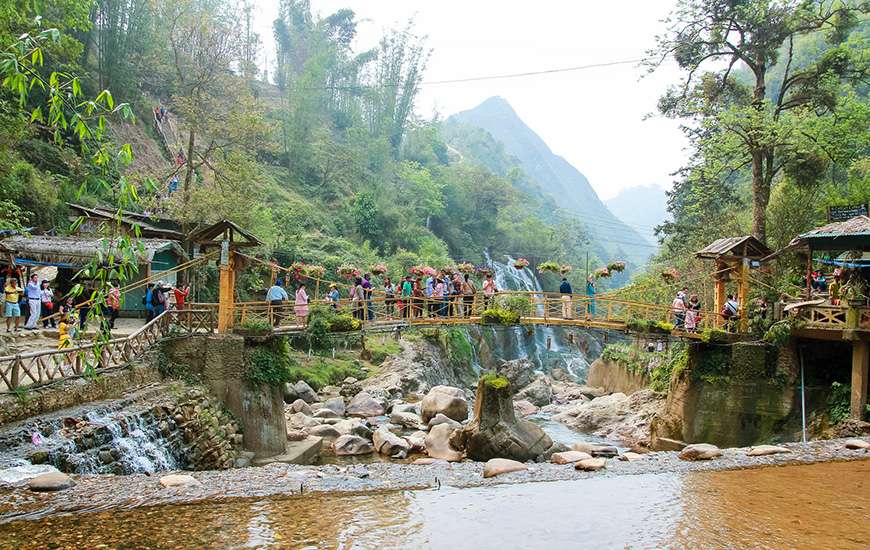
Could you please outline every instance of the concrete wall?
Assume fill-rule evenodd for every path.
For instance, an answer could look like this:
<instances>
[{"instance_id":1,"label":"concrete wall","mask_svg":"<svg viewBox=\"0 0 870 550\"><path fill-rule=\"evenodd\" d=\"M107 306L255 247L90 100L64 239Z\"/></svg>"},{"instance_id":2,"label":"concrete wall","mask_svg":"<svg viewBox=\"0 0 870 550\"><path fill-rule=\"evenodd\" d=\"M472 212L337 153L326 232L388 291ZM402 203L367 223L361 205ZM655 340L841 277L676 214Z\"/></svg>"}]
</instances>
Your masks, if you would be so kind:
<instances>
[{"instance_id":1,"label":"concrete wall","mask_svg":"<svg viewBox=\"0 0 870 550\"><path fill-rule=\"evenodd\" d=\"M642 389L647 388L650 382L649 376L645 373L634 373L628 368L620 364L603 360L599 358L591 364L586 382L588 386L603 388L607 393L615 393L619 392L628 395Z\"/></svg>"}]
</instances>

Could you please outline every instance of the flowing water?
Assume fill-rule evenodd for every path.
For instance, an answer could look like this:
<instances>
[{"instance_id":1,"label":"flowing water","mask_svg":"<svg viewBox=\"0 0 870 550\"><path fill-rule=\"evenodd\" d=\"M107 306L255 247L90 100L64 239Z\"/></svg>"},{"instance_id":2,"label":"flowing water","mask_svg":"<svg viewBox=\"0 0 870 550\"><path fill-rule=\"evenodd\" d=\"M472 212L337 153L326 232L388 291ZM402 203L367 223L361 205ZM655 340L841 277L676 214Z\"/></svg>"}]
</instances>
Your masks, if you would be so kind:
<instances>
[{"instance_id":1,"label":"flowing water","mask_svg":"<svg viewBox=\"0 0 870 550\"><path fill-rule=\"evenodd\" d=\"M553 327L536 325L529 327L484 327L494 344L494 353L497 358L503 360L526 358L530 360L539 371L548 372L557 367L562 368L578 382L584 382L591 362L599 356L604 346L604 335L600 332L563 327ZM492 267L497 288L503 290L535 291L539 292L543 290L539 279L530 268L519 270L513 267L514 258L506 256L504 262L494 260L485 252L486 263ZM538 304L535 314L543 317L542 305Z\"/></svg>"},{"instance_id":2,"label":"flowing water","mask_svg":"<svg viewBox=\"0 0 870 550\"><path fill-rule=\"evenodd\" d=\"M870 460L732 471L599 477L582 480L487 487L356 494L326 494L274 499L255 499L80 513L0 525L0 547L21 549L62 548L181 549L192 548L361 548L507 549L520 548L814 548L865 549L870 547Z\"/></svg>"}]
</instances>

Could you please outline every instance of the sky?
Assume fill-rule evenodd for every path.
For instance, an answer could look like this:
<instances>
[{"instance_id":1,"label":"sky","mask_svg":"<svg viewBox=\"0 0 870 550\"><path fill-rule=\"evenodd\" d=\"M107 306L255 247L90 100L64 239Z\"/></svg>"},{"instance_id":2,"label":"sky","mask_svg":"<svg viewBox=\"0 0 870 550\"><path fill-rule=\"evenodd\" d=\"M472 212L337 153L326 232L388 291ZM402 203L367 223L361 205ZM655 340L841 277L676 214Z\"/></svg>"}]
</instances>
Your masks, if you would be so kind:
<instances>
[{"instance_id":1,"label":"sky","mask_svg":"<svg viewBox=\"0 0 870 550\"><path fill-rule=\"evenodd\" d=\"M664 27L660 21L669 14L675 0L630 0L619 3L583 0L539 0L535 2L512 0L310 0L314 11L324 17L341 8L352 8L360 21L354 49L360 51L373 47L388 28L403 28L412 17L416 34L426 36L426 44L432 49L416 111L420 117L445 116L474 107L495 94L506 99L527 124L556 152L585 174L602 200L610 199L626 188L653 184L670 189L672 176L688 156L678 122L654 116L657 99L680 75L671 63L650 76L635 63L548 75L429 86L425 82L546 70L642 58ZM264 43L264 56L274 61L271 25L277 14L277 1L258 2L257 25Z\"/></svg>"}]
</instances>

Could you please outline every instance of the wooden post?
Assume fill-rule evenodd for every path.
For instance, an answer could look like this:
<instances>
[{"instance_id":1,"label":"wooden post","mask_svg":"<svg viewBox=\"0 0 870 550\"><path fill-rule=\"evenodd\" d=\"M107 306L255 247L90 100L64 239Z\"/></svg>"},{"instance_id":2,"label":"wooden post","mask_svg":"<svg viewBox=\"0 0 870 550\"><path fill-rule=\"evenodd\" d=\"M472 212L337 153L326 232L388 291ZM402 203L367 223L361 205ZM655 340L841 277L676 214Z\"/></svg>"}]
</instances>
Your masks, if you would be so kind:
<instances>
[{"instance_id":1,"label":"wooden post","mask_svg":"<svg viewBox=\"0 0 870 550\"><path fill-rule=\"evenodd\" d=\"M853 341L851 385L850 417L857 420L861 419L867 401L868 393L868 368L870 368L870 342L864 341Z\"/></svg>"},{"instance_id":2,"label":"wooden post","mask_svg":"<svg viewBox=\"0 0 870 550\"><path fill-rule=\"evenodd\" d=\"M218 333L227 333L232 329L233 323L234 297L234 276L232 256L233 252L229 249L229 240L224 240L222 244L220 265L219 292L218 321Z\"/></svg>"},{"instance_id":3,"label":"wooden post","mask_svg":"<svg viewBox=\"0 0 870 550\"><path fill-rule=\"evenodd\" d=\"M723 281L724 274L717 274L715 282L714 303L714 308L713 315L715 315L715 319L714 326L716 327L721 326L722 322L721 311L722 313L726 300L726 285L724 279Z\"/></svg>"},{"instance_id":4,"label":"wooden post","mask_svg":"<svg viewBox=\"0 0 870 550\"><path fill-rule=\"evenodd\" d=\"M270 263L270 286L274 286L277 280L278 268L278 264L272 260Z\"/></svg>"},{"instance_id":5,"label":"wooden post","mask_svg":"<svg viewBox=\"0 0 870 550\"><path fill-rule=\"evenodd\" d=\"M739 269L739 278L737 299L739 306L739 316L738 331L745 332L748 328L748 305L746 302L749 295L749 282L748 278L749 264L749 258L743 257Z\"/></svg>"}]
</instances>

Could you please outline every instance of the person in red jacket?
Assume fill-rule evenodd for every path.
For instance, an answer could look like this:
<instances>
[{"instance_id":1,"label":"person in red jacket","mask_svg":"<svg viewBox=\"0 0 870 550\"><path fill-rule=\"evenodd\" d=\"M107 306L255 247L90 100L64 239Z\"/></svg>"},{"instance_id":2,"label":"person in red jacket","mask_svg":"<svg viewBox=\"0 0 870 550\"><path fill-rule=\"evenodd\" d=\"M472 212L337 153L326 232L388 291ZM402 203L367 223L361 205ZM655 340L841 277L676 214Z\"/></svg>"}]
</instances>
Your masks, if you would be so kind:
<instances>
[{"instance_id":1,"label":"person in red jacket","mask_svg":"<svg viewBox=\"0 0 870 550\"><path fill-rule=\"evenodd\" d=\"M174 288L175 306L177 310L182 310L185 308L186 300L189 295L190 291L189 285L185 285L181 288L177 287Z\"/></svg>"}]
</instances>

